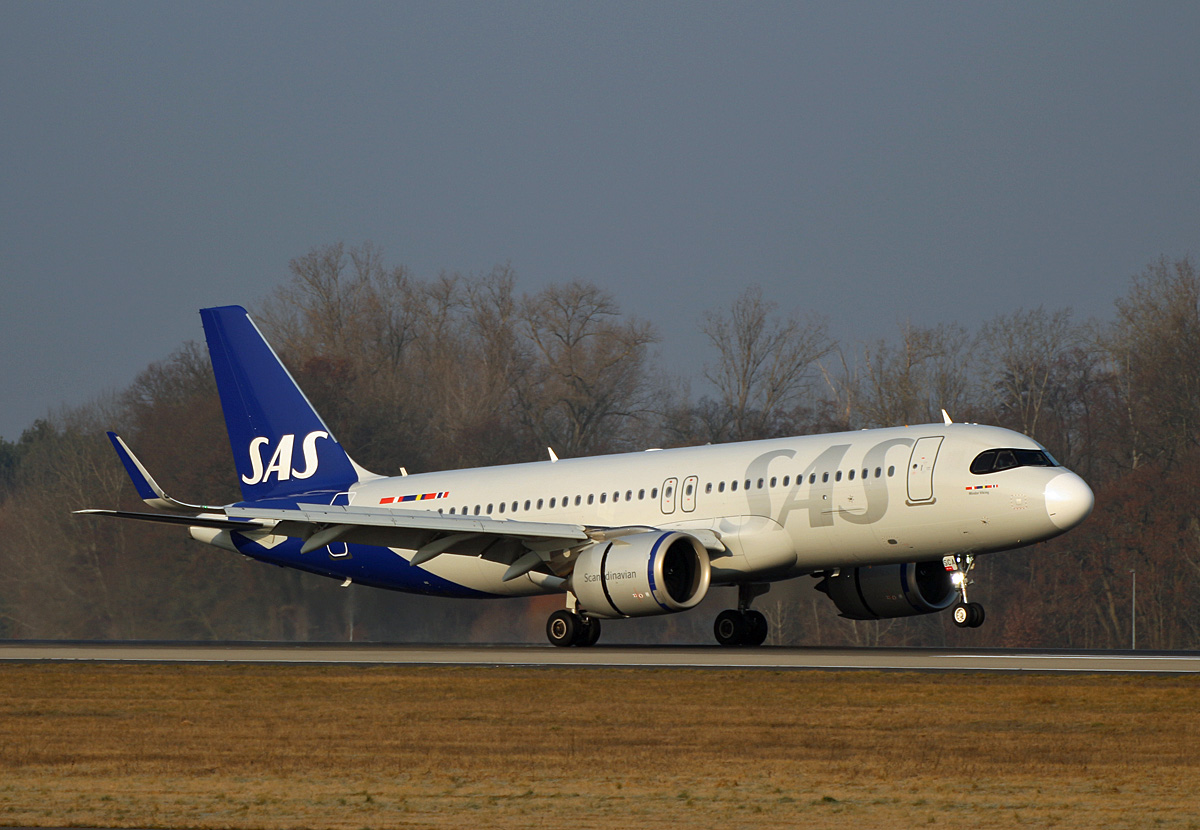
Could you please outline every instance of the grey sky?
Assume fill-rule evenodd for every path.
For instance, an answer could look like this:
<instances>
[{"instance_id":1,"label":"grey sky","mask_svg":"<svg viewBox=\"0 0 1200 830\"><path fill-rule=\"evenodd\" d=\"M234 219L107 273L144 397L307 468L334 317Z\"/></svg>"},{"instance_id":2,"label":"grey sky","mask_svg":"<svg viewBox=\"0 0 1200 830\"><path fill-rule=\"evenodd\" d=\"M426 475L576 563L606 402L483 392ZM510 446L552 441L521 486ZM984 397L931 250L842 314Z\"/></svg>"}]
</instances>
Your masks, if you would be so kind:
<instances>
[{"instance_id":1,"label":"grey sky","mask_svg":"<svg viewBox=\"0 0 1200 830\"><path fill-rule=\"evenodd\" d=\"M254 304L286 278L287 260L323 243L372 241L424 277L443 269L477 273L509 261L526 290L577 277L608 288L625 309L659 325L664 368L694 375L705 357L696 324L703 311L725 305L748 282L761 282L781 306L825 313L843 343L894 335L900 322L976 324L998 313L1042 305L1105 318L1133 275L1156 257L1196 254L1200 222L1200 5L1067 3L573 4L29 3L0 1L0 279L0 436L12 439L47 410L126 385L142 367L201 334L197 308L215 304Z\"/></svg>"}]
</instances>

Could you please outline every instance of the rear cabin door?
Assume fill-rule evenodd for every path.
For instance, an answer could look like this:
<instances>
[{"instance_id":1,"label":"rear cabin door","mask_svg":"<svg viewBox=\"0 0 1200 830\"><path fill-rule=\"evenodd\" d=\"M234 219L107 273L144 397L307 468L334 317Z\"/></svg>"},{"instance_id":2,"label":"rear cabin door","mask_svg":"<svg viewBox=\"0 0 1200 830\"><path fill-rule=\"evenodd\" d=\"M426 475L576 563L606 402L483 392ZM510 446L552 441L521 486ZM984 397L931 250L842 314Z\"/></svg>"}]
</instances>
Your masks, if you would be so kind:
<instances>
[{"instance_id":1,"label":"rear cabin door","mask_svg":"<svg viewBox=\"0 0 1200 830\"><path fill-rule=\"evenodd\" d=\"M943 441L943 436L919 438L913 448L908 471L908 500L912 503L930 502L934 499L933 482L934 465L940 446Z\"/></svg>"},{"instance_id":2,"label":"rear cabin door","mask_svg":"<svg viewBox=\"0 0 1200 830\"><path fill-rule=\"evenodd\" d=\"M694 512L696 505L696 490L698 486L698 476L689 476L684 480L683 489L681 496L681 507L684 512Z\"/></svg>"}]
</instances>

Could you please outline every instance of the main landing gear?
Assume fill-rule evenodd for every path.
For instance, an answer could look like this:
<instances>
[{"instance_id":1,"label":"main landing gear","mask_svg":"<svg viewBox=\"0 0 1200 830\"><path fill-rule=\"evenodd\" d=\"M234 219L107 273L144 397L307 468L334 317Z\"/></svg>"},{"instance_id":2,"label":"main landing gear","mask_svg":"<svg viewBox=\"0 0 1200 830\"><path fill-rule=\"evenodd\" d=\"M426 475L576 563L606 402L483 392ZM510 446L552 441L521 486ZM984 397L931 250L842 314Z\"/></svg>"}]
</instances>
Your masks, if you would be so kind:
<instances>
[{"instance_id":1,"label":"main landing gear","mask_svg":"<svg viewBox=\"0 0 1200 830\"><path fill-rule=\"evenodd\" d=\"M976 628L982 625L985 619L984 607L979 603L967 601L967 587L970 582L968 575L975 563L975 557L971 553L943 557L943 563L947 570L952 571L952 579L961 595L961 602L953 609L953 618L956 625L961 628Z\"/></svg>"},{"instance_id":2,"label":"main landing gear","mask_svg":"<svg viewBox=\"0 0 1200 830\"><path fill-rule=\"evenodd\" d=\"M769 632L769 626L764 614L749 608L754 598L766 593L769 589L769 584L754 584L746 583L738 586L738 608L723 611L717 616L714 626L714 634L720 645L731 646L738 645L759 646L764 642Z\"/></svg>"},{"instance_id":3,"label":"main landing gear","mask_svg":"<svg viewBox=\"0 0 1200 830\"><path fill-rule=\"evenodd\" d=\"M560 610L550 615L546 627L547 636L551 644L562 647L575 646L594 646L600 637L601 627L599 619L579 614L570 610Z\"/></svg>"}]
</instances>

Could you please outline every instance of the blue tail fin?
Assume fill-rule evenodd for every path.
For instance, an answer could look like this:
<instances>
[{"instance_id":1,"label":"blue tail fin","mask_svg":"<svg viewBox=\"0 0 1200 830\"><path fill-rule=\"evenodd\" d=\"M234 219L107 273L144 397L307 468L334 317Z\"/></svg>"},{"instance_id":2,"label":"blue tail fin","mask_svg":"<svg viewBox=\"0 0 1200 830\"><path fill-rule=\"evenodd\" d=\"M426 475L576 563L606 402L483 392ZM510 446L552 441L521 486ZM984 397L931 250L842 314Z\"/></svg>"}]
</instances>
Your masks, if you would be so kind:
<instances>
[{"instance_id":1,"label":"blue tail fin","mask_svg":"<svg viewBox=\"0 0 1200 830\"><path fill-rule=\"evenodd\" d=\"M315 491L343 491L360 479L362 471L347 455L245 311L240 305L204 309L200 312L244 499L248 501L287 497Z\"/></svg>"}]
</instances>

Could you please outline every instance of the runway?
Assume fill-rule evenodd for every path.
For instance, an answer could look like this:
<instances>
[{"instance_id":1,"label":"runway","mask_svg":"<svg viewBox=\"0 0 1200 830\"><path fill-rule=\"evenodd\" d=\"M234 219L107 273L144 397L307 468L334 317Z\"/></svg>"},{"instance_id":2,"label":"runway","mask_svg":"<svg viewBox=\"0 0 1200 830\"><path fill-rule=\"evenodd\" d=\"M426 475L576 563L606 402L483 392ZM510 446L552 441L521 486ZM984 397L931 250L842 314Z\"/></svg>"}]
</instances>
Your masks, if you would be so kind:
<instances>
[{"instance_id":1,"label":"runway","mask_svg":"<svg viewBox=\"0 0 1200 830\"><path fill-rule=\"evenodd\" d=\"M232 663L518 667L551 669L558 667L597 668L827 670L855 670L1080 673L1200 673L1200 652L1152 652L1114 651L1092 652L939 649L731 648L700 646L668 647L596 646L588 649L541 646L482 645L290 644L227 643L211 644L134 642L37 642L0 641L0 662Z\"/></svg>"}]
</instances>

